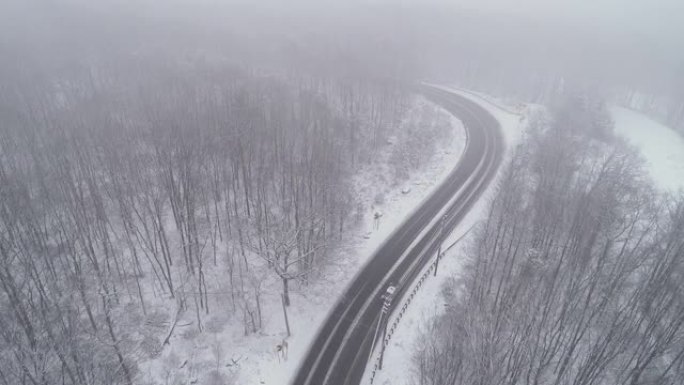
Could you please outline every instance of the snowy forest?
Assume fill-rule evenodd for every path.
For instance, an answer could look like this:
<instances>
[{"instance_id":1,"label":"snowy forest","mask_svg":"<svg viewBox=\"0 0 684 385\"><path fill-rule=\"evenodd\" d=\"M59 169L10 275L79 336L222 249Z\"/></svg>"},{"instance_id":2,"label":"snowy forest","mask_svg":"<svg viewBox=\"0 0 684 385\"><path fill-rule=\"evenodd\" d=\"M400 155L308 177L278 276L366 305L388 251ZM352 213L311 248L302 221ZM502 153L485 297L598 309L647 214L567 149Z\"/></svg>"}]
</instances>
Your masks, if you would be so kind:
<instances>
[{"instance_id":1,"label":"snowy forest","mask_svg":"<svg viewBox=\"0 0 684 385\"><path fill-rule=\"evenodd\" d=\"M447 312L430 323L415 355L416 383L422 385L453 384L673 384L684 382L684 310L682 277L684 270L684 198L657 193L647 176L637 151L612 134L612 124L600 102L582 98L570 98L556 106L552 113L538 114L530 126L529 137L515 152L500 182L486 219L468 248L469 262L462 276L453 278L445 288Z\"/></svg>"},{"instance_id":2,"label":"snowy forest","mask_svg":"<svg viewBox=\"0 0 684 385\"><path fill-rule=\"evenodd\" d=\"M256 76L218 68L178 72L171 68L124 81L107 76L55 85L48 93L41 89L3 95L4 121L0 151L2 288L3 365L0 373L4 383L53 384L59 382L91 384L133 383L136 360L156 355L168 341L179 316L191 313L197 333L205 329L204 319L217 307L228 308L244 321L245 334L260 331L262 284L271 276L280 281L285 305L289 305L288 289L292 282L303 286L318 270L359 209L348 178L359 163L369 163L408 108L410 93L393 83L375 84L307 78L289 79Z\"/></svg>"},{"instance_id":3,"label":"snowy forest","mask_svg":"<svg viewBox=\"0 0 684 385\"><path fill-rule=\"evenodd\" d=\"M349 238L373 214L378 224L387 186L410 196L411 176L432 166L433 157L448 152L458 126L448 112L419 95L421 83L447 84L489 94L521 111L526 104L537 106L522 144L512 150L487 213L468 241L468 267L444 287L447 312L428 322L412 357L416 385L477 384L672 385L684 383L684 199L655 190L637 150L613 132L609 104L638 110L684 134L684 55L653 36L607 33L602 40L582 28L548 19L534 21L416 1L304 1L193 1L59 0L39 2L8 0L0 10L0 385L184 385L189 384L234 385L244 358L227 355L232 346L206 342L220 334L239 345L249 338L285 343L292 326L312 335L319 325L288 325L296 295L333 304L345 287L313 293L340 268L339 251L353 249ZM180 358L168 352L175 343L179 350L191 345L202 357ZM283 331L265 330L276 314Z\"/></svg>"}]
</instances>

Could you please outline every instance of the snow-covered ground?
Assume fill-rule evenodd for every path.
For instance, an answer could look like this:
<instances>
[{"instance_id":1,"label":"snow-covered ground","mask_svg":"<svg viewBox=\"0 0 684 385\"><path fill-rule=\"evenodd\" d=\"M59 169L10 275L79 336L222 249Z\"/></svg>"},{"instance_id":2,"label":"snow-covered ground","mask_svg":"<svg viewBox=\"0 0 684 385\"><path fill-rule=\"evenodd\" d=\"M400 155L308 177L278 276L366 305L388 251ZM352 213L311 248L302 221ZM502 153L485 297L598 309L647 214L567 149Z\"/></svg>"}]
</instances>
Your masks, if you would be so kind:
<instances>
[{"instance_id":1,"label":"snow-covered ground","mask_svg":"<svg viewBox=\"0 0 684 385\"><path fill-rule=\"evenodd\" d=\"M362 225L354 232L346 247L334 255L336 261L324 275L323 279L305 291L295 291L292 296L293 305L288 312L293 335L288 339L289 355L287 360L279 360L273 351L278 338L250 337L244 344L251 347L251 362L243 364L236 384L265 384L282 385L290 381L319 328L347 285L375 251L405 219L444 179L458 162L465 145L465 133L461 121L449 116L452 129L448 139L439 145L439 149L424 167L411 173L407 183L394 186L388 175L387 161L377 162L376 166L362 169L355 178L356 189L362 198L364 205L372 208L363 220ZM267 331L283 329L283 315L278 313L273 321L263 328ZM376 212L382 214L376 226L374 216ZM390 154L380 154L389 160Z\"/></svg>"},{"instance_id":2,"label":"snow-covered ground","mask_svg":"<svg viewBox=\"0 0 684 385\"><path fill-rule=\"evenodd\" d=\"M179 322L169 345L164 346L156 359L140 363L141 370L150 383L184 384L188 383L256 385L283 385L289 383L321 324L350 281L374 252L404 220L441 182L458 162L465 146L465 132L461 122L442 109L421 98L411 112L402 124L402 129L378 152L376 161L359 169L353 180L355 193L361 200L363 217L343 241L341 247L331 254L325 271L320 272L319 278L308 286L292 284L290 296L292 305L287 309L292 335L287 339L288 349L287 359L275 353L276 345L281 343L286 335L285 323L279 296L280 290L278 281L264 279L261 301L263 312L263 325L258 333L245 335L242 320L229 310L230 300L226 300L226 312L216 308L204 322L205 333L200 333L185 320ZM426 124L433 124L429 131L438 136L428 140L415 138L416 133ZM403 183L396 184L396 172L408 172L402 176ZM423 166L409 172L416 162L423 162ZM410 165L397 171L396 163ZM376 213L382 214L378 220L373 219ZM219 292L210 295L226 295ZM438 144L433 148L431 141Z\"/></svg>"},{"instance_id":3,"label":"snow-covered ground","mask_svg":"<svg viewBox=\"0 0 684 385\"><path fill-rule=\"evenodd\" d=\"M680 189L684 189L684 137L668 127L657 122L640 113L621 107L613 107L611 111L615 124L615 131L626 138L630 143L639 148L646 162L647 166L656 186L668 192L675 193Z\"/></svg>"},{"instance_id":4,"label":"snow-covered ground","mask_svg":"<svg viewBox=\"0 0 684 385\"><path fill-rule=\"evenodd\" d=\"M429 320L444 311L445 301L441 291L446 280L458 274L462 269L468 241L466 236L462 241L446 253L440 262L437 278L430 277L425 281L401 319L385 352L383 371L377 372L373 383L383 385L407 385L412 383L412 375L414 348L416 340ZM637 112L625 108L615 107L611 109L615 125L616 133L623 136L641 151L656 186L668 192L676 192L684 187L684 138L673 130ZM528 115L534 113L535 105L522 109L519 105L509 106L503 102L489 96L468 91L449 89L479 103L489 111L500 121L508 152L521 140ZM484 218L490 201L496 189L496 179L486 191L483 197L450 236L444 245L450 245L465 234L472 227ZM369 384L369 377L373 364L368 367L363 384ZM393 323L396 313L388 322Z\"/></svg>"},{"instance_id":5,"label":"snow-covered ground","mask_svg":"<svg viewBox=\"0 0 684 385\"><path fill-rule=\"evenodd\" d=\"M457 240L464 238L452 248L445 253L439 264L437 276L426 279L412 301L400 321L385 352L383 369L377 372L373 383L383 385L408 385L412 383L412 376L414 345L427 322L443 311L445 304L441 291L446 280L458 274L463 265L466 246L468 242L467 232L485 217L491 199L496 191L498 176L484 192L483 196L450 235L445 242L445 246L451 245ZM456 90L444 87L443 88L467 97L483 106L499 120L506 144L507 155L522 138L529 111L503 105L488 98L463 90ZM362 385L370 384L370 375L379 349L376 349L376 355L367 368ZM391 325L397 316L396 311L390 318ZM398 304L395 308L401 308L403 304Z\"/></svg>"},{"instance_id":6,"label":"snow-covered ground","mask_svg":"<svg viewBox=\"0 0 684 385\"><path fill-rule=\"evenodd\" d=\"M377 372L373 383L383 385L407 385L412 383L412 375L414 348L416 340L429 320L444 311L445 301L441 291L446 280L458 274L463 266L468 240L466 236L462 241L446 253L440 262L437 278L430 277L425 281L401 319L385 352L383 371ZM651 175L656 185L667 192L675 192L684 188L684 139L673 130L639 113L623 108L615 107L611 109L615 124L616 133L625 137L642 152ZM468 91L449 89L477 102L488 110L500 121L508 152L521 140L528 115L534 113L535 107L522 108L518 105L510 106L489 96ZM496 180L487 190L482 198L450 236L444 245L449 245L461 238L473 226L484 218L490 201L496 189ZM372 362L368 368L363 384L369 384L369 375L373 366ZM389 322L392 323L397 315L393 314Z\"/></svg>"},{"instance_id":7,"label":"snow-covered ground","mask_svg":"<svg viewBox=\"0 0 684 385\"><path fill-rule=\"evenodd\" d=\"M467 98L477 103L489 112L500 122L507 153L520 141L524 131L520 128L526 123L529 115L538 107L534 105L515 104L514 105L485 94L461 88L431 84L433 86L459 95Z\"/></svg>"}]
</instances>

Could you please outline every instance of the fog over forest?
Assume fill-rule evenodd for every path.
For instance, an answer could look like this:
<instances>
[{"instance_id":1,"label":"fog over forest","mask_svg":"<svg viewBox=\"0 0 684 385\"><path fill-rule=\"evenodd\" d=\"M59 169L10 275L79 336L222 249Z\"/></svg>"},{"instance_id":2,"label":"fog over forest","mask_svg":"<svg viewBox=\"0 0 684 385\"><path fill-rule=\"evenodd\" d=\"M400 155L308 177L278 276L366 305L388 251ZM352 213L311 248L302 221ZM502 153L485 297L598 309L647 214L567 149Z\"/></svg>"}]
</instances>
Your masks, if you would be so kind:
<instances>
[{"instance_id":1,"label":"fog over forest","mask_svg":"<svg viewBox=\"0 0 684 385\"><path fill-rule=\"evenodd\" d=\"M684 196L673 188L684 167L684 55L684 2L677 0L21 0L0 1L0 385L188 385L343 385L372 383L410 385L671 385L684 383ZM653 175L671 179L665 189Z\"/></svg>"},{"instance_id":2,"label":"fog over forest","mask_svg":"<svg viewBox=\"0 0 684 385\"><path fill-rule=\"evenodd\" d=\"M100 65L106 62L144 57L199 55L263 69L391 76L400 79L443 79L476 82L479 87L500 88L509 93L518 92L529 98L539 98L541 91L529 87L557 87L558 81L595 87L614 97L624 97L633 91L656 97L680 100L684 40L679 30L684 5L675 0L661 0L647 3L634 1L481 1L298 1L145 1L139 2L112 0L94 2L59 0L40 2L11 2L3 4L2 41L5 70L29 72L32 67L44 73Z\"/></svg>"}]
</instances>

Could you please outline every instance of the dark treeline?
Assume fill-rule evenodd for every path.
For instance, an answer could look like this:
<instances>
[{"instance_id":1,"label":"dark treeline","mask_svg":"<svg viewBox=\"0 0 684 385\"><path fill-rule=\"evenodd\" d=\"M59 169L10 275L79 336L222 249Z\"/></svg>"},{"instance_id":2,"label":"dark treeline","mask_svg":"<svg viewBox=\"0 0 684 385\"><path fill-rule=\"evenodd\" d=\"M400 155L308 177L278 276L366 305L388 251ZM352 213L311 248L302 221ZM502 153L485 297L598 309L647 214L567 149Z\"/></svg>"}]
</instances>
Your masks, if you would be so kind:
<instances>
[{"instance_id":1,"label":"dark treeline","mask_svg":"<svg viewBox=\"0 0 684 385\"><path fill-rule=\"evenodd\" d=\"M610 135L610 122L599 104L575 98L557 108L551 118L540 117L532 122L529 141L518 148L500 182L499 191L493 199L488 217L470 248L471 259L461 278L453 280L445 289L448 305L446 313L431 323L415 357L416 383L423 385L484 384L667 385L681 384L684 380L684 301L682 281L684 254L684 202L658 196L651 190L635 153Z\"/></svg>"},{"instance_id":2,"label":"dark treeline","mask_svg":"<svg viewBox=\"0 0 684 385\"><path fill-rule=\"evenodd\" d=\"M0 309L0 384L135 384L137 362L158 355L181 317L192 322L193 328L202 333L206 315L219 306L243 320L245 334L261 329L263 284L268 280L276 280L287 303L292 282L301 287L315 277L359 208L349 180L357 168L372 161L410 105L409 93L394 83L347 79L253 75L229 66L176 62L88 70L84 77L59 77L52 81L8 82L0 94ZM160 320L166 327L149 328Z\"/></svg>"}]
</instances>

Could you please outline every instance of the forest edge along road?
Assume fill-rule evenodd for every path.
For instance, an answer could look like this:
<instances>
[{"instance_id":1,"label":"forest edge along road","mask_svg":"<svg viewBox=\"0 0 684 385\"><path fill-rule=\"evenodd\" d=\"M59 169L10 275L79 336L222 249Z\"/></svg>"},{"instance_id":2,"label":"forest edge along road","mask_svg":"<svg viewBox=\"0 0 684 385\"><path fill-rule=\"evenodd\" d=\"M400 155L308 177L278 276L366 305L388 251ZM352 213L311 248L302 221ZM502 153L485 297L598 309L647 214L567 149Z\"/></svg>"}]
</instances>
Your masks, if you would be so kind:
<instances>
[{"instance_id":1,"label":"forest edge along road","mask_svg":"<svg viewBox=\"0 0 684 385\"><path fill-rule=\"evenodd\" d=\"M430 197L389 237L352 281L325 320L302 362L292 385L358 385L363 375L383 305L381 296L391 281L396 287L393 304L399 303L406 289L433 256L439 245L451 231L441 231L443 224L441 218L446 218L446 228L450 230L457 226L492 180L503 158L503 142L499 121L478 104L464 97L432 86L423 85L418 88L427 98L444 108L463 122L467 135L467 143L462 157L452 172Z\"/></svg>"}]
</instances>

